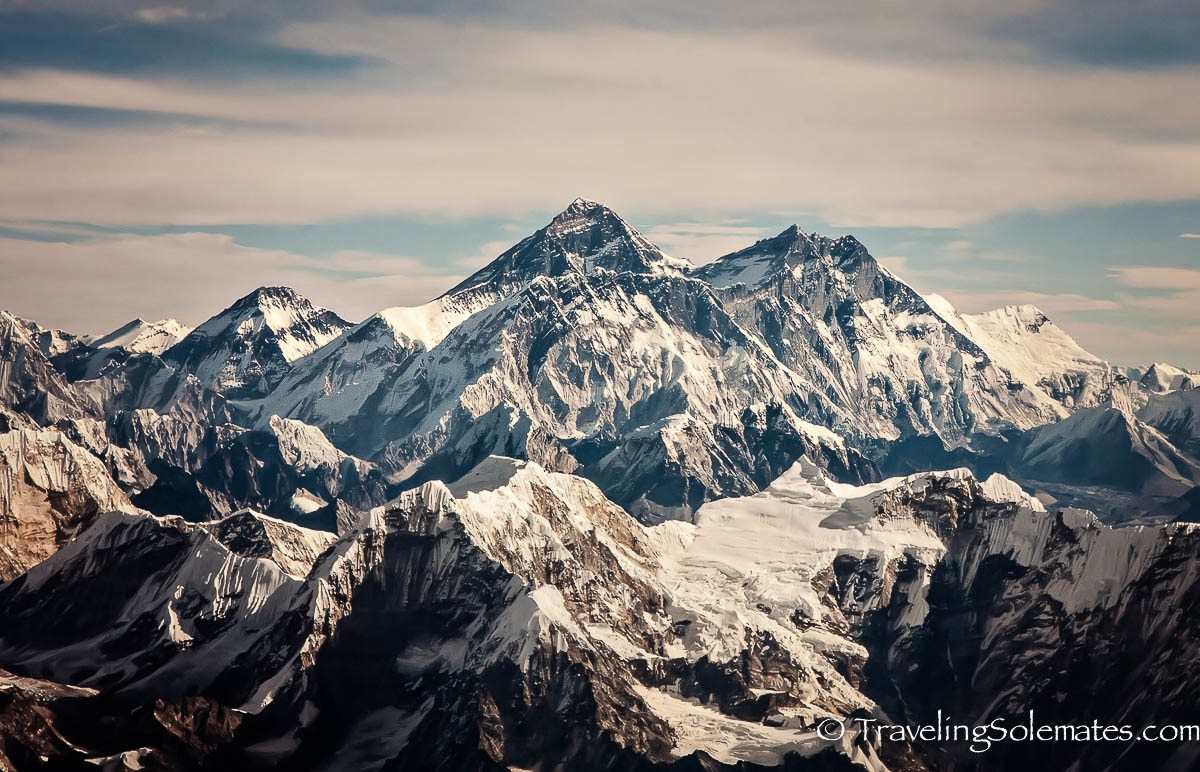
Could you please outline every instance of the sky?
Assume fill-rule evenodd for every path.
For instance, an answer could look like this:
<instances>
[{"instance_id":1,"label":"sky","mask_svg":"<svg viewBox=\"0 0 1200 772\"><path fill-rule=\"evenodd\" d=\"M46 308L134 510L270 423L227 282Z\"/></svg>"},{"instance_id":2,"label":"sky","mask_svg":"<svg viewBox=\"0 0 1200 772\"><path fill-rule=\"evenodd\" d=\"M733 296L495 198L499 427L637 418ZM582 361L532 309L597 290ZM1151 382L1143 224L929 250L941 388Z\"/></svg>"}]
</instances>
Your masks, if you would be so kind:
<instances>
[{"instance_id":1,"label":"sky","mask_svg":"<svg viewBox=\"0 0 1200 772\"><path fill-rule=\"evenodd\" d=\"M876 0L487 2L201 0L178 5L130 0L0 0L0 308L77 333L103 333L137 316L196 324L260 284L286 284L355 321L383 307L426 302L544 223L578 195L604 202L672 254L702 263L796 224L808 231L855 235L887 266L923 293L938 292L969 313L1011 303L1035 303L1090 350L1126 366L1164 360L1200 370L1200 6L1192 0Z\"/></svg>"}]
</instances>

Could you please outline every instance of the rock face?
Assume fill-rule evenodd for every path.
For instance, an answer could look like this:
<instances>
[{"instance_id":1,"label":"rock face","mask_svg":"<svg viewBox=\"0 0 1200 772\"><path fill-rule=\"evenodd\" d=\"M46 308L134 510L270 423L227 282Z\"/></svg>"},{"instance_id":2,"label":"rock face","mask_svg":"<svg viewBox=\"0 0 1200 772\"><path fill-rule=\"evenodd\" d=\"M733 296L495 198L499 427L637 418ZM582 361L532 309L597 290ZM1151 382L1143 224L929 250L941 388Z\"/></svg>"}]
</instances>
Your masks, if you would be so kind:
<instances>
[{"instance_id":1,"label":"rock face","mask_svg":"<svg viewBox=\"0 0 1200 772\"><path fill-rule=\"evenodd\" d=\"M91 524L101 513L120 508L132 509L132 505L100 461L57 431L20 429L0 434L0 580L7 580L19 575L51 555L68 539Z\"/></svg>"},{"instance_id":2,"label":"rock face","mask_svg":"<svg viewBox=\"0 0 1200 772\"><path fill-rule=\"evenodd\" d=\"M900 634L881 632L906 610L894 601L868 623L877 633L867 644L889 673L880 693L883 706L914 721L932 721L939 709L969 724L983 724L1002 716L1010 726L1021 723L1032 709L1039 724L1092 724L1134 727L1195 723L1198 709L1174 664L1195 656L1196 551L1200 548L1200 531L1194 526L1108 528L1080 509L1040 515L1025 508L982 518L977 508L959 515L959 526L947 542L947 555L932 573L926 597L928 612L921 628ZM1185 769L1197 763L1194 749L1185 744L1138 742L1134 740L1099 748L1096 743L1001 743L987 754L991 768L1122 768ZM961 492L947 495L960 512L965 501Z\"/></svg>"},{"instance_id":3,"label":"rock face","mask_svg":"<svg viewBox=\"0 0 1200 772\"><path fill-rule=\"evenodd\" d=\"M29 426L49 424L62 419L93 416L97 409L71 390L65 379L49 360L55 349L42 350L42 327L0 310L0 422L5 429L21 425Z\"/></svg>"},{"instance_id":4,"label":"rock face","mask_svg":"<svg viewBox=\"0 0 1200 772\"><path fill-rule=\"evenodd\" d=\"M1012 307L974 316L960 314L940 296L923 297L883 268L853 236L832 239L793 228L697 270L695 275L716 287L739 323L758 332L784 364L803 374L807 380L845 410L849 419L833 428L852 437L893 439L932 434L949 446L969 445L972 434L987 434L1010 428L1025 429L1064 417L1075 407L1096 404L1107 399L1113 378L1108 364L1085 351L1032 306Z\"/></svg>"},{"instance_id":5,"label":"rock face","mask_svg":"<svg viewBox=\"0 0 1200 772\"><path fill-rule=\"evenodd\" d=\"M1160 431L1169 441L1195 458L1200 456L1200 389L1175 390L1174 392L1150 396L1145 403L1136 413L1138 419Z\"/></svg>"},{"instance_id":6,"label":"rock face","mask_svg":"<svg viewBox=\"0 0 1200 772\"><path fill-rule=\"evenodd\" d=\"M351 325L333 312L317 307L287 287L263 287L240 299L231 306L193 330L179 342L162 352L163 359L178 370L193 374L205 385L233 399L261 396L277 385L294 362L334 339Z\"/></svg>"},{"instance_id":7,"label":"rock face","mask_svg":"<svg viewBox=\"0 0 1200 772\"><path fill-rule=\"evenodd\" d=\"M804 459L760 495L703 506L695 522L642 526L584 479L493 456L452 486L432 481L373 511L338 539L248 512L214 523L193 525L141 515L109 515L48 560L0 590L7 623L0 635L0 662L23 678L98 688L118 703L163 706L204 699L212 716L236 707L242 716L206 753L241 768L346 764L358 769L461 769L569 763L575 768L728 768L740 762L800 768L937 768L962 751L953 747L822 740L811 727L824 717L928 720L935 707L952 706L958 718L983 723L1037 706L1056 722L1176 721L1195 705L1174 663L1194 637L1185 609L1197 587L1195 526L1110 529L1082 511L1049 513L1003 477L979 483L966 471L924 474L856 488L836 483ZM1119 653L1128 675L1083 693L1072 684ZM1086 762L1096 750L1072 745L1046 769ZM1164 762L1175 748L1127 748L1148 763ZM96 754L138 751L168 756L172 748L96 748ZM998 759L1033 759L1031 749L1009 748ZM106 703L91 697L76 711L101 711ZM1041 645L1082 636L1087 646Z\"/></svg>"}]
</instances>

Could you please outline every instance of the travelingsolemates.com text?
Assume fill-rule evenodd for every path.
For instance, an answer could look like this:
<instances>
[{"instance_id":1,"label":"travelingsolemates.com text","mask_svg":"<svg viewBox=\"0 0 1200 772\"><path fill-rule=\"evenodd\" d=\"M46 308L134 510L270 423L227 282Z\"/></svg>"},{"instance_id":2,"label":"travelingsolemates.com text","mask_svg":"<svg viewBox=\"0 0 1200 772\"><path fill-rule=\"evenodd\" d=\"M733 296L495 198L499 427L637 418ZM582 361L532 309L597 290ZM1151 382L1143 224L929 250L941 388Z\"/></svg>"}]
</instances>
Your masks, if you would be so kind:
<instances>
[{"instance_id":1,"label":"travelingsolemates.com text","mask_svg":"<svg viewBox=\"0 0 1200 772\"><path fill-rule=\"evenodd\" d=\"M985 753L998 743L1127 742L1135 741L1176 743L1200 741L1200 725L1149 725L1139 729L1129 725L1106 725L1096 721L1089 724L1041 724L1032 710L1021 720L1001 717L980 725L961 724L938 711L936 723L912 725L887 724L871 717L827 718L817 722L816 733L824 740L839 741L849 733L862 737L872 744L883 742L917 742L941 745L965 743L972 753Z\"/></svg>"}]
</instances>

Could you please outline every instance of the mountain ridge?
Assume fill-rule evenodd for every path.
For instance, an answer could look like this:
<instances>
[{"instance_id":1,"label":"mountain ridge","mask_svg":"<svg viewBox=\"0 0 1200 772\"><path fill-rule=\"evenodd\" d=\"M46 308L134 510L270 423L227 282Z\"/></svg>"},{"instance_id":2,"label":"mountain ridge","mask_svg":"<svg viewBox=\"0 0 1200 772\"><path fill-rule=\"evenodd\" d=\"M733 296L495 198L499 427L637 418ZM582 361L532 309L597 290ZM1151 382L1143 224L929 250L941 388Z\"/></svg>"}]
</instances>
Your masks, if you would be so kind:
<instances>
[{"instance_id":1,"label":"mountain ridge","mask_svg":"<svg viewBox=\"0 0 1200 772\"><path fill-rule=\"evenodd\" d=\"M252 291L192 330L179 341L162 352L162 358L169 364L197 376L207 386L213 387L233 398L261 396L278 384L293 362L311 353L332 340L351 325L333 312L316 306L290 288L265 286Z\"/></svg>"},{"instance_id":2,"label":"mountain ridge","mask_svg":"<svg viewBox=\"0 0 1200 772\"><path fill-rule=\"evenodd\" d=\"M709 498L754 492L804 453L859 483L879 474L871 467L887 458L895 467L913 439L932 437L949 452L986 454L997 438L1068 419L1076 410L1104 405L1122 387L1109 364L1087 352L1035 307L1012 307L976 315L962 314L938 295L922 296L888 270L854 236L828 237L793 227L699 268L670 258L608 207L579 198L546 224L441 296L421 306L388 308L354 326L286 288L265 286L243 297L162 353L165 362L228 399L242 422L265 432L275 415L317 426L343 452L377 464L393 486L462 474L489 453L523 456L595 479L619 502L646 517L687 516ZM101 357L82 376L97 378ZM655 470L651 474L628 476L629 468Z\"/></svg>"},{"instance_id":3,"label":"mountain ridge","mask_svg":"<svg viewBox=\"0 0 1200 772\"><path fill-rule=\"evenodd\" d=\"M354 325L284 287L259 287L161 353L108 346L0 314L0 576L0 720L0 766L69 768L441 770L567 768L589 771L930 770L984 763L985 768L1103 769L1114 757L1148 770L1178 759L1182 745L1146 744L995 747L985 760L952 744L879 741L856 732L825 740L815 729L823 720L931 723L943 709L970 720L1023 719L1030 708L1056 723L1174 721L1200 715L1194 674L1177 666L1200 655L1195 599L1200 588L1200 527L1182 522L1197 517L1197 391L1163 365L1147 378L1115 371L1032 306L963 315L938 295L923 296L878 262L857 239L804 233L796 226L698 269L669 258L605 206L581 199L461 284L423 306L385 309Z\"/></svg>"}]
</instances>

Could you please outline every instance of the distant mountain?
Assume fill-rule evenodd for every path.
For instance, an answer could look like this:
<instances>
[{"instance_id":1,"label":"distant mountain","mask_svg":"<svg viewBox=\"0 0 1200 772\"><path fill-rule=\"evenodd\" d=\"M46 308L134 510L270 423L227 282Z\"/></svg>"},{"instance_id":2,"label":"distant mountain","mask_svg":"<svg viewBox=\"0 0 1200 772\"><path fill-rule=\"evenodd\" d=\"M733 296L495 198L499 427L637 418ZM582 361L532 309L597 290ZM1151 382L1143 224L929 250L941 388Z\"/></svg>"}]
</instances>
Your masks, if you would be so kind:
<instances>
[{"instance_id":1,"label":"distant mountain","mask_svg":"<svg viewBox=\"0 0 1200 772\"><path fill-rule=\"evenodd\" d=\"M95 414L95 406L69 386L64 375L57 370L50 359L60 347L48 345L43 327L0 310L0 428L44 426L66 418L79 418Z\"/></svg>"},{"instance_id":2,"label":"distant mountain","mask_svg":"<svg viewBox=\"0 0 1200 772\"><path fill-rule=\"evenodd\" d=\"M1200 373L1195 372L1164 363L1152 363L1140 377L1139 383L1149 391L1156 393L1164 393L1174 391L1184 391L1200 388Z\"/></svg>"},{"instance_id":3,"label":"distant mountain","mask_svg":"<svg viewBox=\"0 0 1200 772\"><path fill-rule=\"evenodd\" d=\"M334 442L354 455L376 458L398 480L454 479L493 452L528 457L553 468L593 477L621 503L649 517L684 516L708 498L757 489L806 451L856 481L872 477L871 465L814 420L836 410L778 363L764 344L734 322L706 283L683 275L687 265L664 254L606 207L579 200L538 231L430 305L417 309L384 311L300 363L259 407L260 422L272 415L289 415L321 427Z\"/></svg>"},{"instance_id":4,"label":"distant mountain","mask_svg":"<svg viewBox=\"0 0 1200 772\"><path fill-rule=\"evenodd\" d=\"M234 400L263 396L279 383L295 361L311 353L337 337L351 325L331 311L316 306L288 287L261 287L193 330L177 343L164 351L161 357L174 368L197 376L202 383Z\"/></svg>"},{"instance_id":5,"label":"distant mountain","mask_svg":"<svg viewBox=\"0 0 1200 772\"><path fill-rule=\"evenodd\" d=\"M192 329L173 319L166 319L153 322L147 322L138 318L103 336L87 341L92 347L104 349L120 347L136 353L148 353L160 355L184 338Z\"/></svg>"},{"instance_id":6,"label":"distant mountain","mask_svg":"<svg viewBox=\"0 0 1200 772\"><path fill-rule=\"evenodd\" d=\"M1087 351L1034 305L1009 306L975 315L958 313L941 295L929 295L926 299L939 314L979 345L998 366L1010 375L1012 386L1026 387L1068 408L1097 406L1109 399L1115 379L1109 363Z\"/></svg>"},{"instance_id":7,"label":"distant mountain","mask_svg":"<svg viewBox=\"0 0 1200 772\"><path fill-rule=\"evenodd\" d=\"M1178 389L1163 393L1156 393L1148 397L1136 411L1138 419L1157 429L1173 443L1194 457L1200 458L1200 389Z\"/></svg>"},{"instance_id":8,"label":"distant mountain","mask_svg":"<svg viewBox=\"0 0 1200 772\"><path fill-rule=\"evenodd\" d=\"M613 499L647 521L689 516L707 500L758 491L804 454L850 483L875 479L879 462L891 470L921 470L938 460L1008 473L1056 485L1071 474L1020 458L1034 431L1120 399L1125 411L1150 413L1153 390L1128 383L1032 306L1015 306L977 315L961 314L940 296L923 297L877 262L857 239L809 234L795 226L700 268L665 254L609 208L579 198L547 224L440 297L424 306L386 309L354 326L285 288L259 288L163 351L164 366L136 351L172 334L137 321L89 345L72 344L49 362L70 381L63 417L111 417L118 411L150 408L163 415L186 402L202 425L234 425L217 444L247 429L268 433L276 416L316 427L342 454L372 463L389 488L458 477L491 453L522 457L593 479ZM121 468L132 492L161 512L183 504L193 518L251 505L281 516L279 492L262 499L264 481L236 484L230 472L195 480L216 441L172 428L191 450L172 452L174 471L159 480L143 450ZM1170 423L1166 444L1188 443L1187 420L1164 416L1144 424ZM283 468L251 452L270 471Z\"/></svg>"},{"instance_id":9,"label":"distant mountain","mask_svg":"<svg viewBox=\"0 0 1200 772\"><path fill-rule=\"evenodd\" d=\"M744 328L756 332L780 361L842 410L844 418L818 421L863 444L933 434L950 447L969 444L972 434L993 434L1007 428L1025 429L1066 416L1071 408L1062 401L1072 396L1044 388L1040 381L1055 378L1058 368L1075 368L1076 362L1063 356L1040 364L1048 371L1035 381L1015 365L1014 351L1026 342L995 324L962 318L940 297L936 307L878 263L861 243L850 236L834 239L792 228L696 270L693 275L713 286L736 321ZM1106 384L1101 376L1091 382L1088 399L1102 397ZM1089 371L1099 359L1087 355Z\"/></svg>"},{"instance_id":10,"label":"distant mountain","mask_svg":"<svg viewBox=\"0 0 1200 772\"><path fill-rule=\"evenodd\" d=\"M939 295L925 298L885 269L852 237L828 238L793 228L698 269L665 255L607 207L579 199L548 223L440 298L422 307L385 309L296 364L263 400L250 404L261 422L282 414L319 426L343 451L377 460L395 482L454 478L490 453L520 455L597 481L612 498L647 518L685 517L708 498L755 491L805 453L853 481L872 477L871 459L897 460L915 438L929 437L947 449L987 453L995 438L1062 420L1077 410L1110 401L1118 379L1107 362L1087 352L1036 308L1022 305L976 315L961 314ZM923 469L923 450L902 465Z\"/></svg>"},{"instance_id":11,"label":"distant mountain","mask_svg":"<svg viewBox=\"0 0 1200 772\"><path fill-rule=\"evenodd\" d=\"M1120 515L1153 514L1160 504L1173 500L1200 485L1200 463L1177 448L1161 433L1128 412L1112 407L1083 409L1057 423L1031 430L1024 439L1016 468L1025 480L1058 484L1048 490L1062 500L1058 504L1097 509Z\"/></svg>"}]
</instances>

